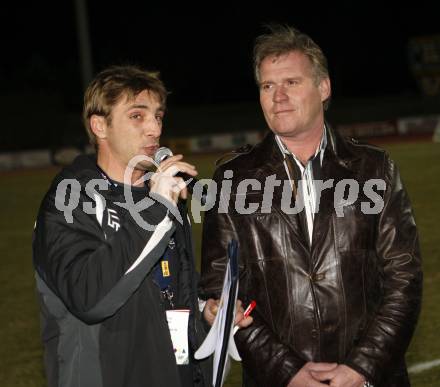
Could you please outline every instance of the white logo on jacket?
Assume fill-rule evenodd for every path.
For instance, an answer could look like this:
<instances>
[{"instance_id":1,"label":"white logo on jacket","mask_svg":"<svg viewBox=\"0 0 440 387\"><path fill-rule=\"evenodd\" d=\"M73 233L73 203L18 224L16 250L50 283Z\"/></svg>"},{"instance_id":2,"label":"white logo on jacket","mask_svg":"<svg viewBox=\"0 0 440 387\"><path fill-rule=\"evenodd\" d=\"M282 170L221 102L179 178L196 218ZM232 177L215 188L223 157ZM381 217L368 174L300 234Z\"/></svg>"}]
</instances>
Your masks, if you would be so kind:
<instances>
[{"instance_id":1,"label":"white logo on jacket","mask_svg":"<svg viewBox=\"0 0 440 387\"><path fill-rule=\"evenodd\" d=\"M117 232L120 227L120 220L118 216L116 211L112 209L107 209L108 225L109 226L116 230Z\"/></svg>"}]
</instances>

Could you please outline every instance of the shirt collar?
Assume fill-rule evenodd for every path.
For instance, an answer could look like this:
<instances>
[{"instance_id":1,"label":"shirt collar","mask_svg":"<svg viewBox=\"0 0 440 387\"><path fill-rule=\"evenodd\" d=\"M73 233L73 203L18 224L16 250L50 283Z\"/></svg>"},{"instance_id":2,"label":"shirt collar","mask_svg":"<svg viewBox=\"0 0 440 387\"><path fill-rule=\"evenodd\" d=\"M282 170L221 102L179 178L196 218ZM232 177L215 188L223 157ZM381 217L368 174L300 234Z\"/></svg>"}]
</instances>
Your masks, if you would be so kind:
<instances>
[{"instance_id":1,"label":"shirt collar","mask_svg":"<svg viewBox=\"0 0 440 387\"><path fill-rule=\"evenodd\" d=\"M313 155L312 160L319 152L320 156L320 163L322 167L322 165L324 154L325 149L327 145L327 130L325 126L324 127L323 134L319 145L315 152L314 157ZM292 155L296 160L296 156L287 149L278 135L274 135L279 148L284 158L286 154L292 154Z\"/></svg>"}]
</instances>

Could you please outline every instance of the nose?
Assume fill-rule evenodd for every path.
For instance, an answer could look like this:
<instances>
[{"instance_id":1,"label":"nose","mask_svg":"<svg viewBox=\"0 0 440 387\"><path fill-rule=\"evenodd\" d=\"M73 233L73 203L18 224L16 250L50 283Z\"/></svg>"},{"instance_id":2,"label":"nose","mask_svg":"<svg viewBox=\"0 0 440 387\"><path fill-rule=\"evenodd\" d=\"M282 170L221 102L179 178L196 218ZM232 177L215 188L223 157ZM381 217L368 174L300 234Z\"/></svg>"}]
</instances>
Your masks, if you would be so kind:
<instances>
[{"instance_id":1,"label":"nose","mask_svg":"<svg viewBox=\"0 0 440 387\"><path fill-rule=\"evenodd\" d=\"M283 102L287 100L288 98L287 94L283 85L277 85L273 94L273 101L276 102Z\"/></svg>"},{"instance_id":2,"label":"nose","mask_svg":"<svg viewBox=\"0 0 440 387\"><path fill-rule=\"evenodd\" d=\"M160 137L162 130L162 125L161 121L159 122L157 118L153 115L147 122L144 129L144 132L146 136L150 136L156 138L156 139Z\"/></svg>"}]
</instances>

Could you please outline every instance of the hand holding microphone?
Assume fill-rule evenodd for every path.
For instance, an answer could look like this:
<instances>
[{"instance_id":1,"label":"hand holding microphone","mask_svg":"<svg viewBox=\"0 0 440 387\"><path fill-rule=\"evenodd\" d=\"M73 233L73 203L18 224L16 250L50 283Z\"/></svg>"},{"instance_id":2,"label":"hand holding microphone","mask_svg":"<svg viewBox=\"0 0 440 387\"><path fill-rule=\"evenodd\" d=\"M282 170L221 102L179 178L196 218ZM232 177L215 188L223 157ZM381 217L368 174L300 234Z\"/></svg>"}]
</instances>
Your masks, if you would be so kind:
<instances>
[{"instance_id":1,"label":"hand holding microphone","mask_svg":"<svg viewBox=\"0 0 440 387\"><path fill-rule=\"evenodd\" d=\"M167 172L169 176L174 176L179 187L181 187L183 181L186 185L181 194L182 198L186 198L187 193L186 188L192 195L195 185L199 182L195 177L197 172L194 166L185 162L181 161L183 157L182 155L178 155L174 156L171 150L166 147L161 147L155 152L154 159L155 163L159 164L160 172ZM206 187L202 187L202 191L199 199L202 205L205 205L207 198L207 191Z\"/></svg>"},{"instance_id":2,"label":"hand holding microphone","mask_svg":"<svg viewBox=\"0 0 440 387\"><path fill-rule=\"evenodd\" d=\"M193 165L182 161L183 157L182 155L173 156L172 153L164 158L162 154L162 159L159 159L157 155L161 148L155 153L155 163L160 164L157 172L152 175L150 182L150 191L164 197L173 203L177 203L179 197L186 198L187 196L187 186L183 178L192 178L197 175L197 171Z\"/></svg>"}]
</instances>

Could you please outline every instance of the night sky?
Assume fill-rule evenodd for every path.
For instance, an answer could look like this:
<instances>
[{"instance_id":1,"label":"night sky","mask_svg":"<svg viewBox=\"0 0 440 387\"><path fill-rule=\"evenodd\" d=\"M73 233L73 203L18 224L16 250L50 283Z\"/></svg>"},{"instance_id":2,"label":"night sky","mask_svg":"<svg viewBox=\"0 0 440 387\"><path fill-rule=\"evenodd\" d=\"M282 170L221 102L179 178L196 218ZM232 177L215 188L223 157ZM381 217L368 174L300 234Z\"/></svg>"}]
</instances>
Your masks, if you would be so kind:
<instances>
[{"instance_id":1,"label":"night sky","mask_svg":"<svg viewBox=\"0 0 440 387\"><path fill-rule=\"evenodd\" d=\"M94 68L95 72L110 64L134 63L160 71L167 86L172 92L172 101L178 104L212 103L253 100L257 96L252 76L251 54L254 37L263 31L262 24L273 21L292 24L310 35L323 49L329 59L334 96L352 97L417 92L416 83L408 67L407 54L408 40L413 36L440 33L440 13L435 1L428 2L418 1L410 5L403 5L399 2L359 2L339 1L337 6L310 2L310 6L299 6L297 1L289 5L247 6L226 2L206 3L201 7L195 7L188 2L178 5L154 5L150 2L117 2L89 1L88 12ZM69 104L81 103L81 90L74 4L73 0L52 2L33 2L25 6L21 3L10 4L6 12L2 12L3 54L0 73L3 94L16 90L29 89L61 93Z\"/></svg>"}]
</instances>

